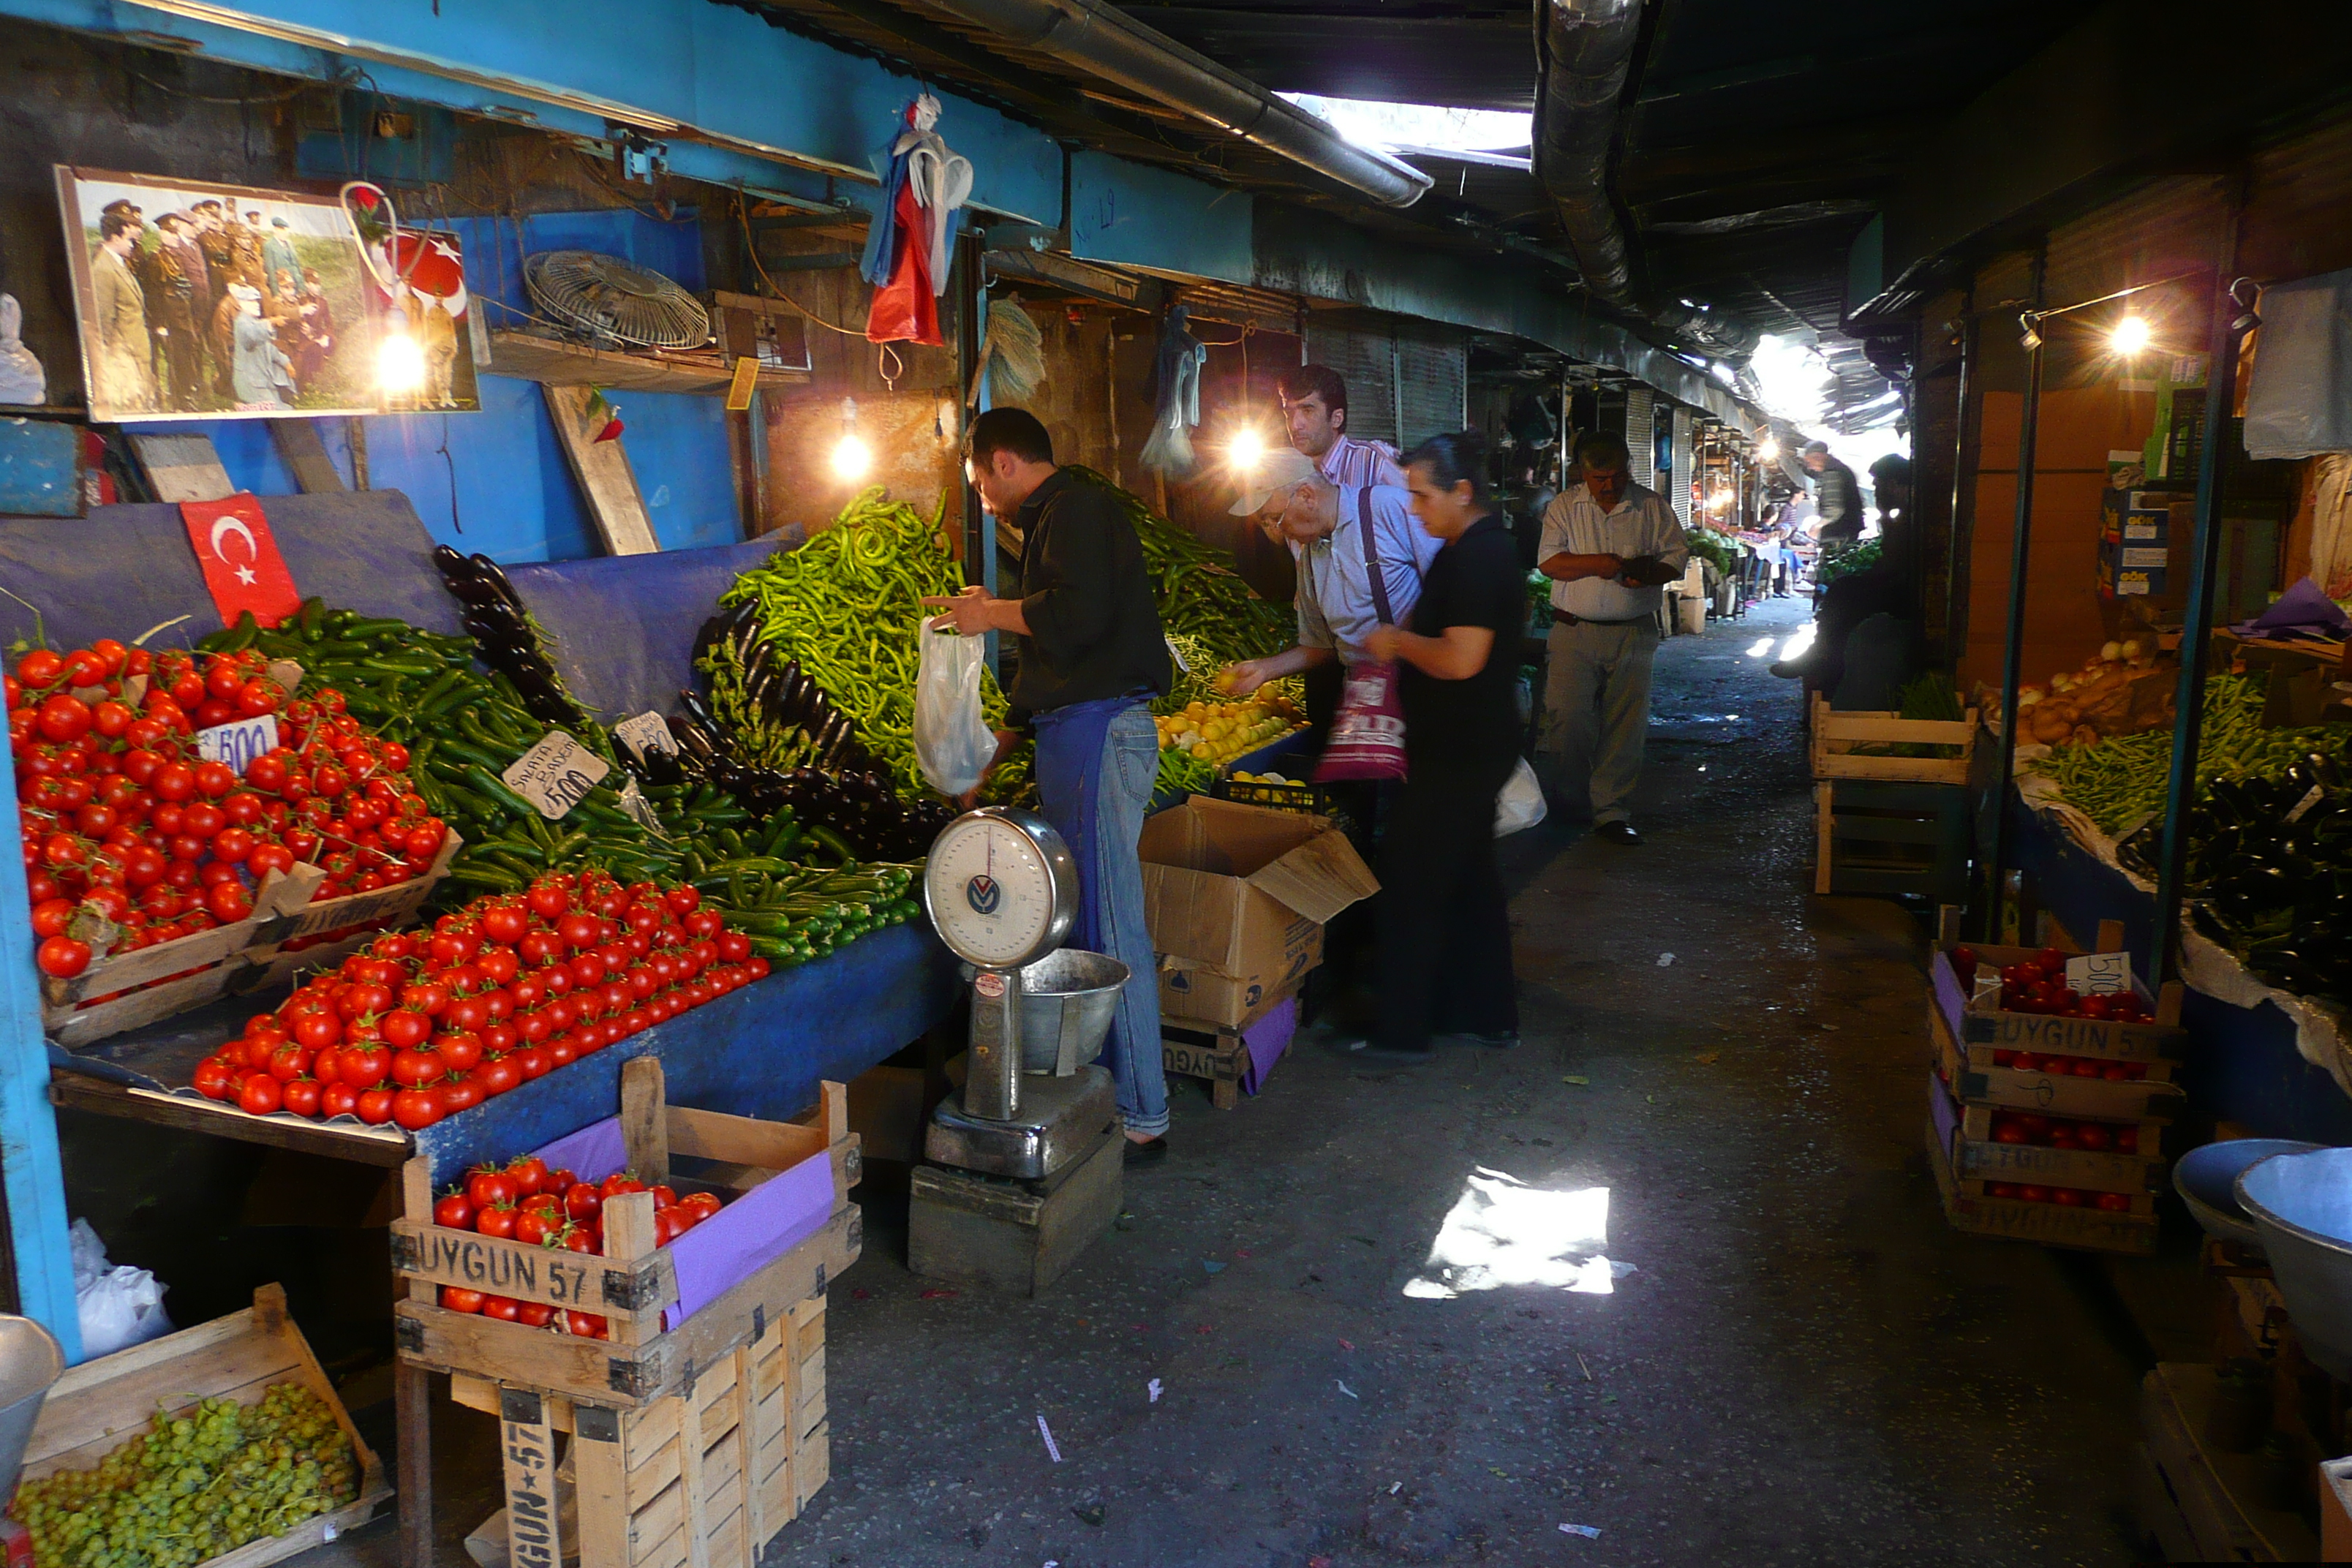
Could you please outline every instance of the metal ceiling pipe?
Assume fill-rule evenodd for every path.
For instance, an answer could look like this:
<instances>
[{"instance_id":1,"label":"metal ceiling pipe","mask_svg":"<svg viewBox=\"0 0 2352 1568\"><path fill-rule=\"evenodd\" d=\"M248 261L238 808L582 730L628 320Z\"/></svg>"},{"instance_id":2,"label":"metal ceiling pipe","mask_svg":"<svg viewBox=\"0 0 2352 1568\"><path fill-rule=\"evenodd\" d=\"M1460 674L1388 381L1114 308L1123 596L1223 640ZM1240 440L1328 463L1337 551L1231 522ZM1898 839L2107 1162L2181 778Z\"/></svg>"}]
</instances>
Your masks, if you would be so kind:
<instances>
[{"instance_id":1,"label":"metal ceiling pipe","mask_svg":"<svg viewBox=\"0 0 2352 1568\"><path fill-rule=\"evenodd\" d=\"M920 0L927 9L952 16L992 32L1015 47L1044 53L1301 164L1391 207L1410 206L1431 188L1432 177L1403 161L1347 142L1333 127L1248 79L1097 0Z\"/></svg>"},{"instance_id":2,"label":"metal ceiling pipe","mask_svg":"<svg viewBox=\"0 0 2352 1568\"><path fill-rule=\"evenodd\" d=\"M1620 308L1634 306L1628 239L1608 190L1618 110L1639 40L1642 0L1543 0L1537 29L1539 61L1533 160L1535 172L1555 203L1586 286L1594 296Z\"/></svg>"}]
</instances>

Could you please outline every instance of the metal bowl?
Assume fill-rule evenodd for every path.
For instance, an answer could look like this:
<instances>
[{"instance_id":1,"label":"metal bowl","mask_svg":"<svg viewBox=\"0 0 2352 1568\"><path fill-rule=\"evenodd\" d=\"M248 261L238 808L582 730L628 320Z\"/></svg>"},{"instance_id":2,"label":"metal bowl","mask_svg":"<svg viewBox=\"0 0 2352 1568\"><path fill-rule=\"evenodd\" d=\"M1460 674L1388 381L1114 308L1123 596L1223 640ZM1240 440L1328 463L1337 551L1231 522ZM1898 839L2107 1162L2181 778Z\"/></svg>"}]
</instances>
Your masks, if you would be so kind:
<instances>
[{"instance_id":1,"label":"metal bowl","mask_svg":"<svg viewBox=\"0 0 2352 1568\"><path fill-rule=\"evenodd\" d=\"M47 1394L64 1371L64 1360L59 1343L45 1328L29 1318L0 1314L0 1496L13 1493L22 1467L24 1455Z\"/></svg>"},{"instance_id":2,"label":"metal bowl","mask_svg":"<svg viewBox=\"0 0 2352 1568\"><path fill-rule=\"evenodd\" d=\"M2312 1361L2338 1379L2352 1379L2352 1148L2323 1148L2305 1152L2273 1155L2248 1167L2235 1179L2234 1191L2242 1208L2253 1221L2300 1338Z\"/></svg>"},{"instance_id":3,"label":"metal bowl","mask_svg":"<svg viewBox=\"0 0 2352 1568\"><path fill-rule=\"evenodd\" d=\"M2252 1164L2276 1155L2304 1153L2323 1147L2315 1143L2284 1139L2237 1139L2208 1143L2183 1156L2175 1165L2171 1181L2185 1205L2210 1236L2259 1247L2263 1237L2253 1222L2240 1206L2233 1186L2238 1176Z\"/></svg>"},{"instance_id":4,"label":"metal bowl","mask_svg":"<svg viewBox=\"0 0 2352 1568\"><path fill-rule=\"evenodd\" d=\"M1115 1012L1118 994L1131 975L1129 966L1108 955L1066 948L1020 970L1023 1070L1033 1073L1068 1077L1098 1056Z\"/></svg>"}]
</instances>

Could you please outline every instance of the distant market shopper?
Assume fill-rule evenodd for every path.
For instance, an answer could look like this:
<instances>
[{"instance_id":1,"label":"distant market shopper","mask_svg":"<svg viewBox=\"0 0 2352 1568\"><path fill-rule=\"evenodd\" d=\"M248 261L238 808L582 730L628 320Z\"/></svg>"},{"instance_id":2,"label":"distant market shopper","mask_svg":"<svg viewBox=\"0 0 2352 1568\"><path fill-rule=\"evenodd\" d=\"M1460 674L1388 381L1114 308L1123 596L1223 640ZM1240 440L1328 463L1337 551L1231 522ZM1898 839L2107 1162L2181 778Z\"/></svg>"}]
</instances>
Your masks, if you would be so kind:
<instances>
[{"instance_id":1,"label":"distant market shopper","mask_svg":"<svg viewBox=\"0 0 2352 1568\"><path fill-rule=\"evenodd\" d=\"M1015 523L1024 540L1021 599L997 599L975 585L955 597L923 600L964 636L1003 631L1018 637L1019 670L1011 696L1013 729L998 732L1000 761L1026 724L1036 735L1035 775L1044 814L1065 837L1078 863L1082 899L1068 944L1114 957L1129 967L1105 1049L1128 1139L1129 1163L1164 1157L1169 1120L1161 1052L1156 960L1146 922L1138 844L1158 769L1159 738L1148 703L1171 689L1171 673L1164 636L1136 530L1113 495L1057 468L1045 426L1025 410L997 407L973 419L964 445L968 477L990 513Z\"/></svg>"},{"instance_id":2,"label":"distant market shopper","mask_svg":"<svg viewBox=\"0 0 2352 1568\"><path fill-rule=\"evenodd\" d=\"M1585 437L1580 449L1582 485L1563 491L1546 510L1538 568L1553 580L1545 705L1538 750L1548 791L1563 816L1577 817L1589 809L1597 835L1628 846L1640 842L1628 805L1643 760L1663 584L1681 575L1688 561L1683 530L1664 499L1628 478L1629 455L1622 437L1601 432Z\"/></svg>"},{"instance_id":3,"label":"distant market shopper","mask_svg":"<svg viewBox=\"0 0 2352 1568\"><path fill-rule=\"evenodd\" d=\"M1821 521L1816 538L1826 542L1852 542L1860 539L1865 522L1859 485L1852 468L1830 454L1826 444L1816 439L1803 447L1801 459L1812 475L1817 510Z\"/></svg>"},{"instance_id":4,"label":"distant market shopper","mask_svg":"<svg viewBox=\"0 0 2352 1568\"><path fill-rule=\"evenodd\" d=\"M1326 479L1339 485L1405 487L1406 481L1394 447L1381 441L1352 437L1345 434L1349 413L1348 389L1344 379L1328 366L1308 363L1284 372L1277 381L1288 437L1294 448L1315 461Z\"/></svg>"},{"instance_id":5,"label":"distant market shopper","mask_svg":"<svg viewBox=\"0 0 2352 1568\"><path fill-rule=\"evenodd\" d=\"M1412 508L1425 531L1443 545L1429 567L1408 627L1377 628L1366 640L1371 657L1399 662L1409 768L1381 845L1378 1021L1371 1039L1349 1044L1358 1058L1408 1065L1430 1059L1436 1033L1465 1034L1496 1047L1517 1045L1518 1023L1507 900L1496 856L1496 800L1517 763L1517 647L1526 616L1524 578L1510 533L1488 490L1484 445L1475 432L1433 437L1407 458Z\"/></svg>"},{"instance_id":6,"label":"distant market shopper","mask_svg":"<svg viewBox=\"0 0 2352 1568\"><path fill-rule=\"evenodd\" d=\"M1912 465L1906 458L1890 453L1871 467L1881 531L1880 556L1874 564L1834 580L1821 594L1814 615L1814 637L1803 652L1769 666L1773 676L1802 679L1834 700L1846 671L1849 640L1856 627L1876 615L1914 621L1918 614L1917 541L1908 520ZM1866 670L1890 689L1910 677L1910 668Z\"/></svg>"}]
</instances>

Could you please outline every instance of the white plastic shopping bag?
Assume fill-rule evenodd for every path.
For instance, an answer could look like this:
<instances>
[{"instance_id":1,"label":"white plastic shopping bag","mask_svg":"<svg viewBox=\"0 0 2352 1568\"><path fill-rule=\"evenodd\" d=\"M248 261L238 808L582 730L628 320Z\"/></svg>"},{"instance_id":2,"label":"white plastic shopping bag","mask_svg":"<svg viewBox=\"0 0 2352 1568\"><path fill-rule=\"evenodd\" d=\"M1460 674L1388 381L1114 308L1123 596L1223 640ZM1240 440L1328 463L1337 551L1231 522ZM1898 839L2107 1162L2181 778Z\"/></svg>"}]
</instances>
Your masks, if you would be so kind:
<instances>
[{"instance_id":1,"label":"white plastic shopping bag","mask_svg":"<svg viewBox=\"0 0 2352 1568\"><path fill-rule=\"evenodd\" d=\"M1528 760L1522 756L1517 761L1514 773L1497 797L1495 835L1498 837L1509 836L1541 823L1547 816L1547 803L1538 777Z\"/></svg>"},{"instance_id":2,"label":"white plastic shopping bag","mask_svg":"<svg viewBox=\"0 0 2352 1568\"><path fill-rule=\"evenodd\" d=\"M933 630L927 625L919 633L919 660L913 731L919 770L931 787L952 799L976 788L995 751L995 739L982 714L979 682L985 651L984 637Z\"/></svg>"},{"instance_id":3,"label":"white plastic shopping bag","mask_svg":"<svg viewBox=\"0 0 2352 1568\"><path fill-rule=\"evenodd\" d=\"M79 1323L84 1358L95 1358L170 1333L173 1327L162 1306L163 1288L150 1271L129 1266L110 1266L101 1239L85 1219L77 1218L69 1229L69 1255L75 1280Z\"/></svg>"}]
</instances>

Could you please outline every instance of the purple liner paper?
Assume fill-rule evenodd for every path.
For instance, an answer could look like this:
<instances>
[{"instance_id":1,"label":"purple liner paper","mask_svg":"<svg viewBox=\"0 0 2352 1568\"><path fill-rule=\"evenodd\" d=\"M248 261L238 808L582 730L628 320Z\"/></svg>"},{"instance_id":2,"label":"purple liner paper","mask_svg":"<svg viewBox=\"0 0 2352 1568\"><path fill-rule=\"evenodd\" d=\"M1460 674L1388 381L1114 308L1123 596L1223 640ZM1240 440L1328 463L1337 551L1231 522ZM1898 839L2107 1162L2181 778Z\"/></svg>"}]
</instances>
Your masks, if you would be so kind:
<instances>
[{"instance_id":1,"label":"purple liner paper","mask_svg":"<svg viewBox=\"0 0 2352 1568\"><path fill-rule=\"evenodd\" d=\"M554 1141L535 1152L552 1170L570 1168L583 1181L597 1182L625 1168L627 1152L617 1115Z\"/></svg>"},{"instance_id":2,"label":"purple liner paper","mask_svg":"<svg viewBox=\"0 0 2352 1568\"><path fill-rule=\"evenodd\" d=\"M1244 1030L1244 1040L1252 1062L1242 1081L1244 1091L1255 1096L1294 1039L1297 1026L1297 1000L1295 995L1284 998L1255 1023Z\"/></svg>"},{"instance_id":3,"label":"purple liner paper","mask_svg":"<svg viewBox=\"0 0 2352 1568\"><path fill-rule=\"evenodd\" d=\"M664 1310L664 1331L672 1330L724 1292L822 1227L832 1214L834 1204L833 1168L829 1153L821 1151L801 1160L672 1242L670 1248L680 1290L677 1303Z\"/></svg>"}]
</instances>

